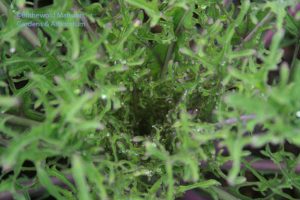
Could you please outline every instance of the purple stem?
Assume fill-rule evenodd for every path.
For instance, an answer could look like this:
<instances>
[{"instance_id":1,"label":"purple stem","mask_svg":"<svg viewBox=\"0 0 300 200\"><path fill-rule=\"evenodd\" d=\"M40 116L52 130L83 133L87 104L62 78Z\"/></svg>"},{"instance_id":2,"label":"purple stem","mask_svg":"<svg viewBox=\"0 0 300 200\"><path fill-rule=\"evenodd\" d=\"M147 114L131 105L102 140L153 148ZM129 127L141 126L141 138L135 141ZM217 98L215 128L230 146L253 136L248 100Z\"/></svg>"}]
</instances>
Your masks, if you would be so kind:
<instances>
[{"instance_id":1,"label":"purple stem","mask_svg":"<svg viewBox=\"0 0 300 200\"><path fill-rule=\"evenodd\" d=\"M282 169L280 168L286 168L286 164L285 163L281 163L280 166L276 165L272 160L260 160L254 161L250 158L249 158L245 160L247 160L252 168L258 171L268 172L267 171L274 172L278 172ZM227 161L223 166L222 164L221 169L225 170L229 170L231 169L233 165L233 161ZM300 165L297 165L295 169L293 170L297 173L300 173ZM207 162L204 161L200 163L202 167L206 167L208 165ZM245 168L245 164L241 164L241 169Z\"/></svg>"},{"instance_id":2,"label":"purple stem","mask_svg":"<svg viewBox=\"0 0 300 200\"><path fill-rule=\"evenodd\" d=\"M250 166L256 170L261 171L265 171L276 172L280 171L281 168L285 168L287 166L283 163L281 163L280 166L276 165L273 161L269 160L262 160L254 161L250 158L247 159L250 164ZM184 200L208 200L205 196L201 196L192 191L187 191L183 199ZM28 190L28 192L31 198L33 198L41 196L46 193L46 188L42 187L40 187ZM59 187L66 188L68 188L68 186L56 177L52 177L51 180L53 184ZM11 192L1 192L0 195L0 199L3 200L14 200L13 196ZM222 167L221 165L221 169L225 170L229 170L231 169L233 164L232 161L227 161ZM70 175L66 175L66 179L72 184L73 184L74 186L75 182L73 178L72 175L68 174ZM297 165L295 169L294 169L296 173L300 173L300 165ZM200 164L203 167L205 167L209 164L203 160ZM26 185L32 185L34 181L28 181L23 184ZM245 164L241 164L241 168L245 168ZM23 191L18 191L19 193L23 193Z\"/></svg>"},{"instance_id":3,"label":"purple stem","mask_svg":"<svg viewBox=\"0 0 300 200\"><path fill-rule=\"evenodd\" d=\"M46 193L47 189L43 187L37 187L39 188L35 188L28 190L28 194L29 194L31 198L35 198L40 197L44 194ZM52 177L51 180L52 184L62 188L69 188L66 184L59 179L55 177ZM14 197L12 193L10 192L1 192L0 195L0 199L3 200L14 200ZM71 174L65 176L66 178L70 183L74 185L75 183L74 179L73 178ZM34 182L35 181L31 180L23 183L24 186L28 186L33 184ZM23 194L25 192L20 190L20 191L17 192Z\"/></svg>"},{"instance_id":4,"label":"purple stem","mask_svg":"<svg viewBox=\"0 0 300 200\"><path fill-rule=\"evenodd\" d=\"M293 8L290 7L288 10L289 14L294 17L296 16L296 15L300 10L300 3L299 3Z\"/></svg>"},{"instance_id":5,"label":"purple stem","mask_svg":"<svg viewBox=\"0 0 300 200\"><path fill-rule=\"evenodd\" d=\"M264 33L264 38L263 39L265 47L269 48L271 44L273 36L274 36L275 32L272 30L267 30L265 34Z\"/></svg>"},{"instance_id":6,"label":"purple stem","mask_svg":"<svg viewBox=\"0 0 300 200\"><path fill-rule=\"evenodd\" d=\"M238 118L230 118L218 123L216 123L216 127L219 128L223 127L225 125L229 125L237 123L237 122L242 121L244 123L248 121L256 118L256 115L255 114L251 114L249 115L243 115Z\"/></svg>"},{"instance_id":7,"label":"purple stem","mask_svg":"<svg viewBox=\"0 0 300 200\"><path fill-rule=\"evenodd\" d=\"M207 197L200 195L202 194L199 194L192 190L185 192L184 197L183 196L182 200L210 200L212 199Z\"/></svg>"}]
</instances>

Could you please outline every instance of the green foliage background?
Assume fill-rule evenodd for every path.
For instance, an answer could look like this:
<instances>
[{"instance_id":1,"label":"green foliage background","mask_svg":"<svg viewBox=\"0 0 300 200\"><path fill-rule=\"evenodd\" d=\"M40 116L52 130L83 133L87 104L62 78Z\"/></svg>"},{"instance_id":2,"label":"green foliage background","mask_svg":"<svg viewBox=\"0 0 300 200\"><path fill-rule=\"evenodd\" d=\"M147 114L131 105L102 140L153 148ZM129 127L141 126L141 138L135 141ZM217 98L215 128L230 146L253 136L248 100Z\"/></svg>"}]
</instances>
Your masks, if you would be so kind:
<instances>
[{"instance_id":1,"label":"green foliage background","mask_svg":"<svg viewBox=\"0 0 300 200\"><path fill-rule=\"evenodd\" d=\"M214 199L254 199L241 193L239 189L251 185L267 199L294 199L282 189L289 188L300 189L299 175L293 170L299 161L299 157L284 150L284 141L300 146L300 122L296 115L300 108L300 79L299 62L295 56L292 63L281 63L283 47L292 44L299 48L299 22L287 13L288 6L296 6L296 0L253 1L245 0L239 7L231 5L227 8L219 0L171 0L167 1L125 0L103 0L98 3L91 3L86 0L76 1L68 0L62 1L54 0L53 5L43 8L26 10L34 13L53 12L69 13L76 4L78 12L83 13L93 26L91 30L75 27L44 27L35 31L41 45L34 48L18 34L20 30L16 16L23 4L22 0L9 1L4 0L0 3L8 7L7 16L2 15L0 19L0 117L0 161L2 168L0 191L10 191L16 199L29 199L28 189L43 186L49 194L57 199L174 199L190 189L199 188L211 194ZM269 179L262 172L254 170L245 159L248 155L260 160L244 148L250 145L255 148L264 147L263 154L277 164L285 162L286 166ZM255 115L255 118L245 123L239 120L234 124L224 124L216 129L217 124L229 118L238 118L243 115ZM277 30L269 49L264 47L263 34L268 29ZM279 81L271 85L267 83L269 71L280 67ZM250 41L242 41L268 14L271 20L257 29ZM216 139L229 150L229 157L216 152L214 143ZM51 177L56 177L70 186L70 191L51 184ZM21 185L29 178L23 175L27 171L37 172L32 186ZM245 177L246 169L252 171L258 181L248 183ZM229 160L233 160L233 166L227 174L220 167ZM265 132L261 134L253 134L256 124L263 125ZM268 144L280 144L280 150L274 153L268 148ZM66 174L72 174L75 180L76 188L66 178ZM24 161L32 161L33 167L24 167ZM150 32L153 26L159 27L162 31ZM229 184L226 191L222 186L225 179ZM207 172L214 175L207 179ZM34 19L39 23L46 19ZM242 162L247 167L241 168ZM62 48L68 49L65 54Z\"/></svg>"}]
</instances>

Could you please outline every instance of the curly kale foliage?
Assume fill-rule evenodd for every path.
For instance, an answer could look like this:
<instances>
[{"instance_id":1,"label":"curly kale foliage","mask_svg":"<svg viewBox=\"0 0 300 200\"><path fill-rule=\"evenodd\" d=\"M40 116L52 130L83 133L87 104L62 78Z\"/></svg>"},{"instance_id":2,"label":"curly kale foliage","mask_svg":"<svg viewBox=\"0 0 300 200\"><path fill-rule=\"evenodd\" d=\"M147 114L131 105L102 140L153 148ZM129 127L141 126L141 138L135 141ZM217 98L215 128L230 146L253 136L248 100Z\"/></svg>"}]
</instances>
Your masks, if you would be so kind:
<instances>
[{"instance_id":1,"label":"curly kale foliage","mask_svg":"<svg viewBox=\"0 0 300 200\"><path fill-rule=\"evenodd\" d=\"M183 195L186 191L195 189L216 199L299 199L299 175L295 169L299 163L300 127L300 75L299 64L300 14L296 0L251 1L191 0L107 0L95 1L83 0L47 1L50 5L42 5L36 1L14 0L1 0L0 6L0 163L2 168L0 188L1 195L8 192L16 199L31 199L33 190L45 189L40 199L51 196L57 199L174 199ZM78 23L82 22L85 26L53 26L60 18L18 17L18 13L50 14L57 13L82 14L82 18L65 18L63 22ZM252 162L270 160L270 170L260 170ZM50 26L32 27L20 26L21 22L50 23ZM65 187L54 183L54 179L59 180ZM232 165L226 168L228 161Z\"/></svg>"}]
</instances>

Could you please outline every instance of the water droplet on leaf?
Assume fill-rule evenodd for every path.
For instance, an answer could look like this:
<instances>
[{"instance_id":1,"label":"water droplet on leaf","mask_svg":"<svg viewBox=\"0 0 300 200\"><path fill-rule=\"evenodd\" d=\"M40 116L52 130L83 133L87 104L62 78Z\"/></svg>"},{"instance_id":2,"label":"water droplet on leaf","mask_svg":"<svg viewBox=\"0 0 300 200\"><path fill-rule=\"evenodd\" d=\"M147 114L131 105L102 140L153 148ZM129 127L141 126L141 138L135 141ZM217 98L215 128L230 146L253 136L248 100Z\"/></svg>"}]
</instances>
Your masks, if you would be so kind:
<instances>
[{"instance_id":1,"label":"water droplet on leaf","mask_svg":"<svg viewBox=\"0 0 300 200\"><path fill-rule=\"evenodd\" d=\"M297 111L296 113L296 117L299 118L300 118L300 111Z\"/></svg>"},{"instance_id":2,"label":"water droplet on leaf","mask_svg":"<svg viewBox=\"0 0 300 200\"><path fill-rule=\"evenodd\" d=\"M15 53L16 49L17 48L11 47L13 48L10 48L9 52L10 50L10 53Z\"/></svg>"}]
</instances>

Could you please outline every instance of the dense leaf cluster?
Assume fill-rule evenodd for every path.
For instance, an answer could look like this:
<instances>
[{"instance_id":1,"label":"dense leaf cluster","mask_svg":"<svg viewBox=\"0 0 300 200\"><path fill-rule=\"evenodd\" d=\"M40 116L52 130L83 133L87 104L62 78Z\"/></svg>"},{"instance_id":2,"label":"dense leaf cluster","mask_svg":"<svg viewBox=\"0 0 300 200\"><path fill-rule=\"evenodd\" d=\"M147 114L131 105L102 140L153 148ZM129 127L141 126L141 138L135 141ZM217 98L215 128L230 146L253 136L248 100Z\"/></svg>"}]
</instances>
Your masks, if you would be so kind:
<instances>
[{"instance_id":1,"label":"dense leaf cluster","mask_svg":"<svg viewBox=\"0 0 300 200\"><path fill-rule=\"evenodd\" d=\"M185 0L152 1L140 0L106 0L96 1L82 0L48 1L49 5L34 5L24 0L0 0L0 159L1 171L0 195L9 192L16 199L31 199L33 189L40 190L42 186L46 190L40 198L53 197L57 199L174 199L183 195L186 191L194 189L215 199L299 199L300 182L297 165L299 161L300 129L300 82L299 57L300 19L299 5L296 0L251 1ZM58 22L59 18L17 18L19 12L40 14L51 13L83 13L83 27L67 26L19 27L20 22ZM269 160L267 170L262 170L252 163ZM69 22L81 22L78 17L63 19ZM65 184L65 188L53 183L54 178Z\"/></svg>"}]
</instances>

